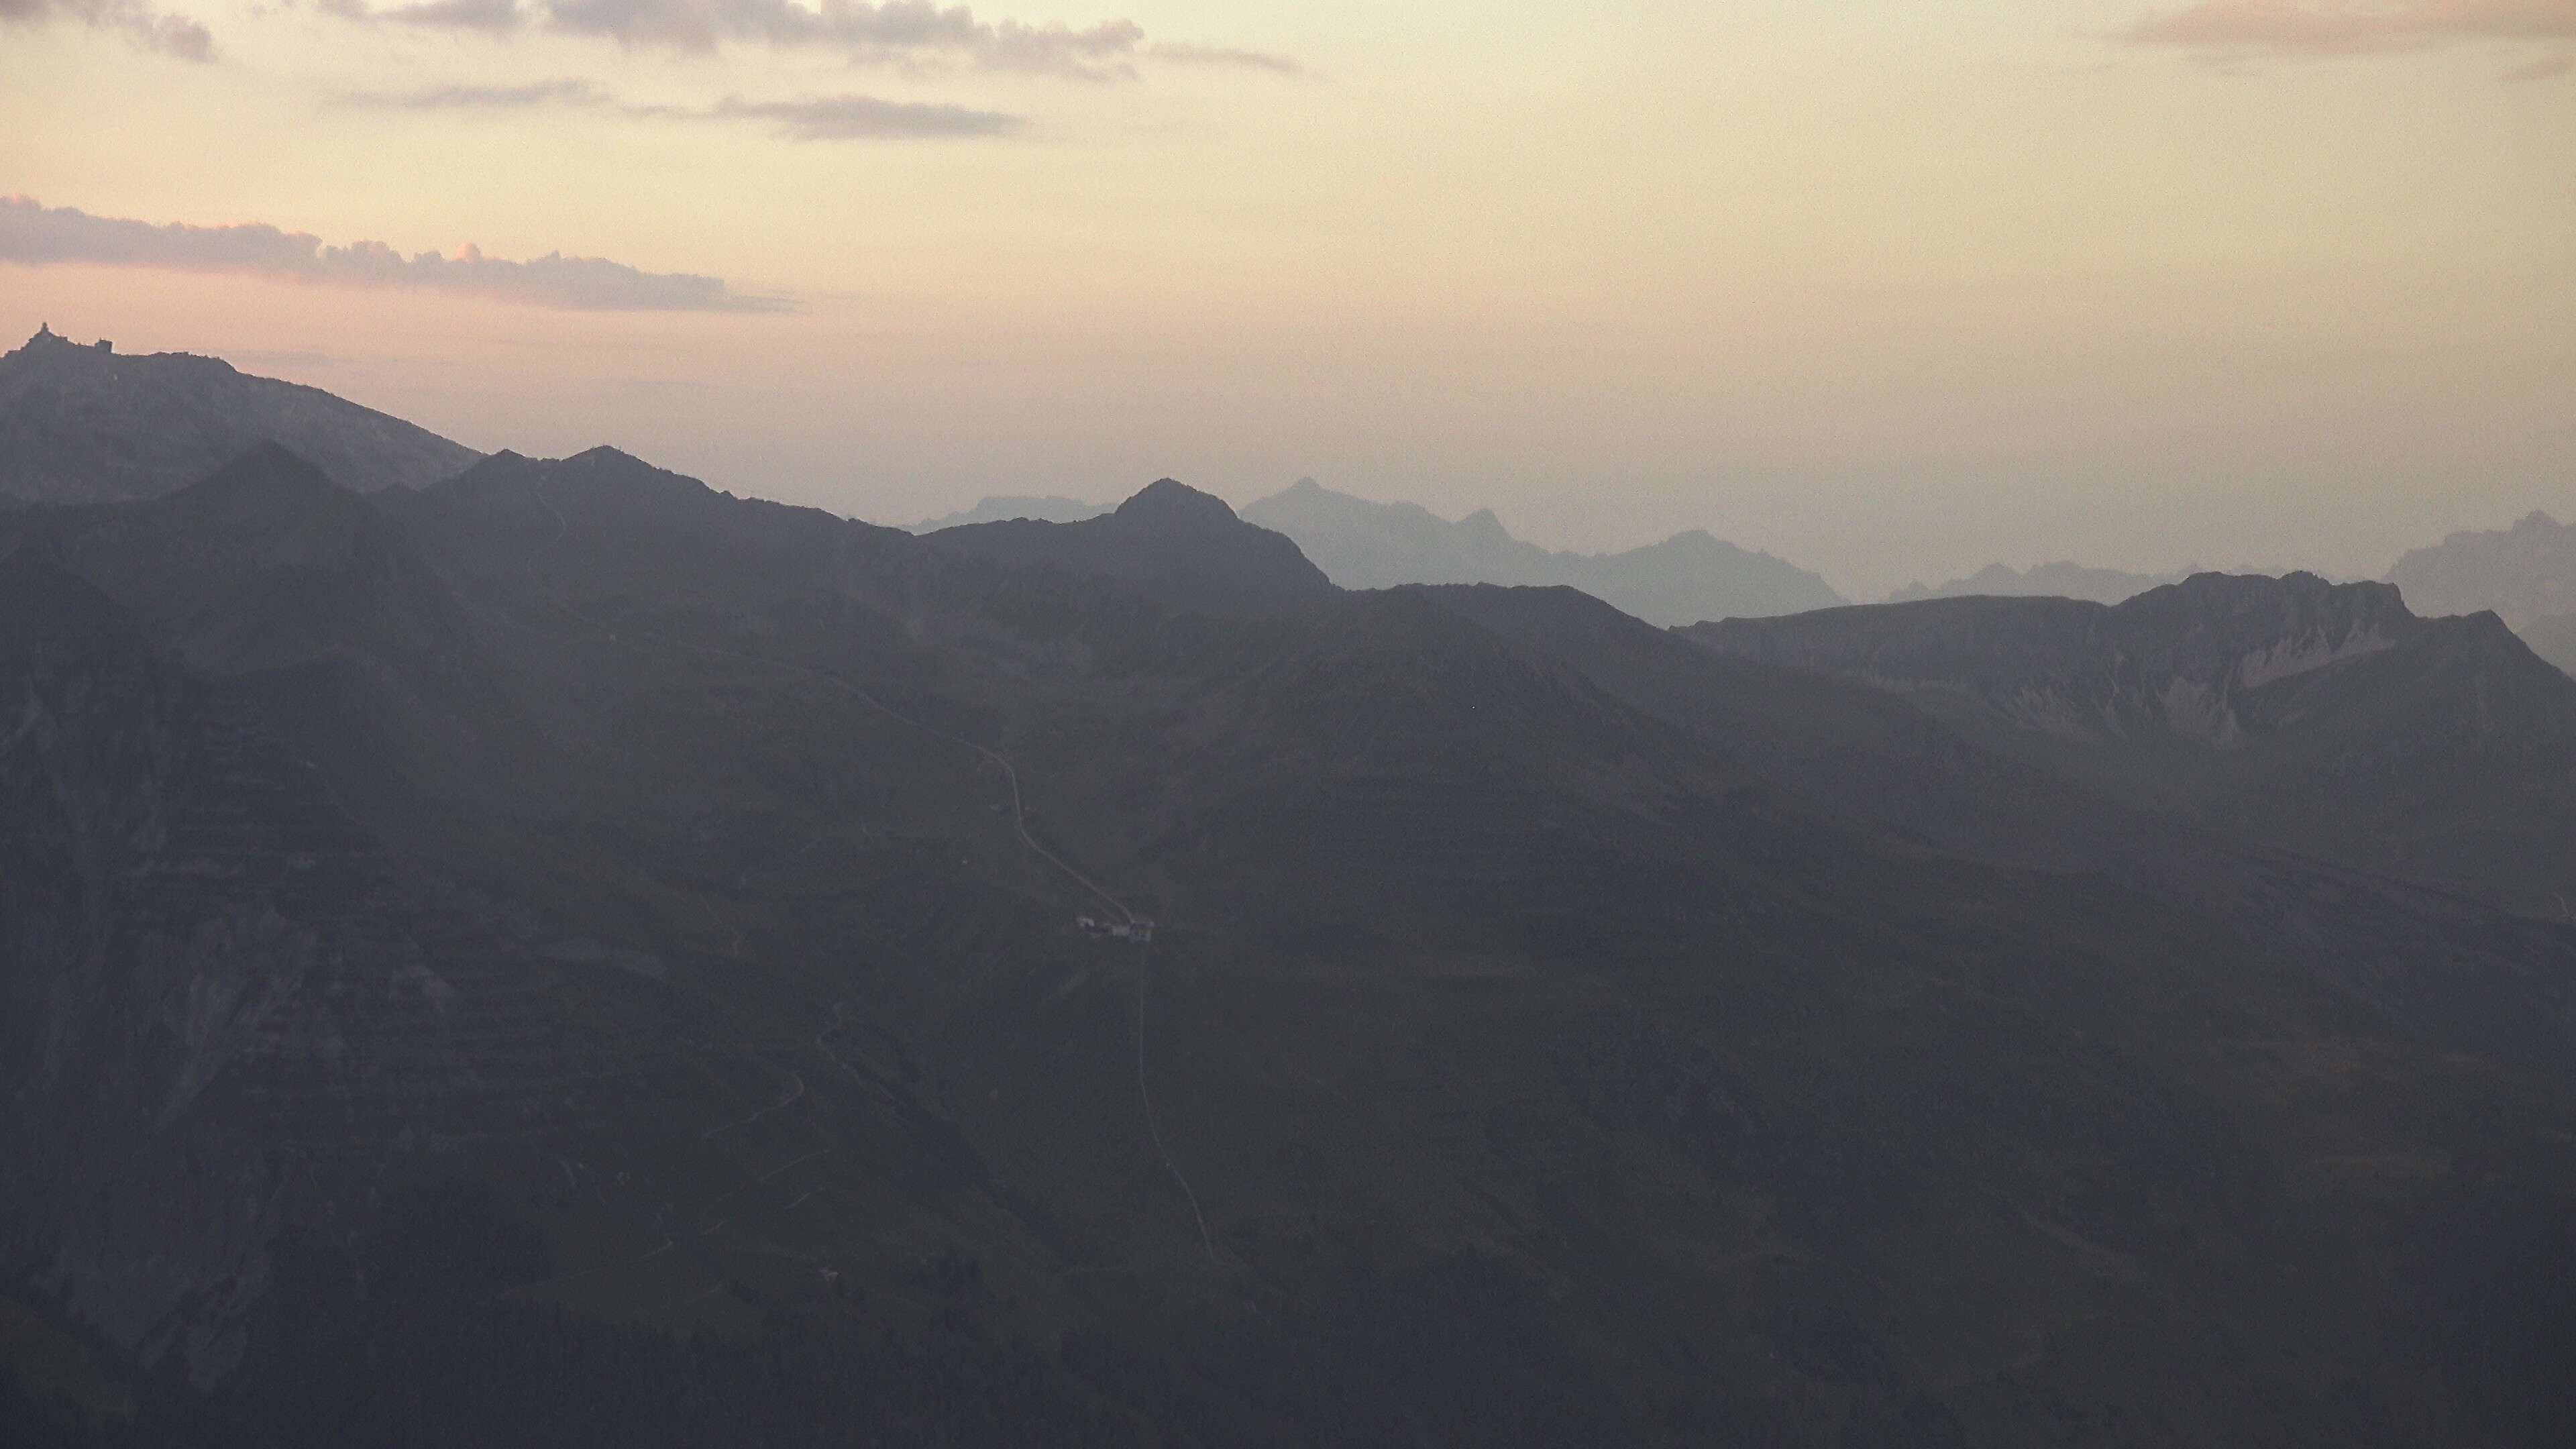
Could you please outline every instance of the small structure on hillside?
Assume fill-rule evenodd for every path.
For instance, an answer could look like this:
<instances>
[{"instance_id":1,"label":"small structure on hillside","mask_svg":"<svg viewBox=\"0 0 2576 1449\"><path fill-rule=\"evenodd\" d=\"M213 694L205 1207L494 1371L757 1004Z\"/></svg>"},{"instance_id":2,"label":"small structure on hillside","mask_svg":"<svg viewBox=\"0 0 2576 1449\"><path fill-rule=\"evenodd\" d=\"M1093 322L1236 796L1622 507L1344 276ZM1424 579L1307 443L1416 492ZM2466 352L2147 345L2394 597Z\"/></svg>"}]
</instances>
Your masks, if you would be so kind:
<instances>
[{"instance_id":1,"label":"small structure on hillside","mask_svg":"<svg viewBox=\"0 0 2576 1449\"><path fill-rule=\"evenodd\" d=\"M1124 922L1109 922L1087 915L1076 917L1075 925L1078 931L1090 938L1126 940L1142 944L1152 942L1155 924L1151 919L1137 917Z\"/></svg>"}]
</instances>

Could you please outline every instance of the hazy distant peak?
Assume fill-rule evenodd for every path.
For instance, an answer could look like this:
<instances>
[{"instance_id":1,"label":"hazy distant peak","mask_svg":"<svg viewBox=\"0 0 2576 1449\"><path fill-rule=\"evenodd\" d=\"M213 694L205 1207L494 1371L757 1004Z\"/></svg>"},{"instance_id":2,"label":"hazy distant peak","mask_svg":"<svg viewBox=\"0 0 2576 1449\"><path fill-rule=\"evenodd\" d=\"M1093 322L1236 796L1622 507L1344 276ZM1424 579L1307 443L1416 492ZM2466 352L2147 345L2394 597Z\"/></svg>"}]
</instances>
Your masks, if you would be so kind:
<instances>
[{"instance_id":1,"label":"hazy distant peak","mask_svg":"<svg viewBox=\"0 0 2576 1449\"><path fill-rule=\"evenodd\" d=\"M2507 625L2519 628L2543 618L2576 612L2576 528L2559 523L2551 514L2535 510L2504 530L2454 532L2438 545L2409 552L2387 574L2417 612L2434 616L2496 611Z\"/></svg>"},{"instance_id":2,"label":"hazy distant peak","mask_svg":"<svg viewBox=\"0 0 2576 1449\"><path fill-rule=\"evenodd\" d=\"M1975 574L1932 587L1919 581L1889 594L1888 603L1902 603L1926 599L1980 596L2003 597L2059 597L2112 605L2152 589L2180 582L2188 575L2183 571L2149 575L2059 560L2035 565L2024 571L1994 562Z\"/></svg>"},{"instance_id":3,"label":"hazy distant peak","mask_svg":"<svg viewBox=\"0 0 2576 1449\"><path fill-rule=\"evenodd\" d=\"M1481 508L1454 523L1411 503L1381 503L1336 492L1301 478L1296 485L1245 507L1242 518L1286 534L1337 583L1347 588L1372 589L1407 585L1476 584L1573 587L1652 623L1679 624L1711 618L1780 614L1838 605L1845 601L1817 576L1765 554L1742 550L1698 529L1652 545L1606 556L1554 551L1512 536L1492 508Z\"/></svg>"},{"instance_id":4,"label":"hazy distant peak","mask_svg":"<svg viewBox=\"0 0 2576 1449\"><path fill-rule=\"evenodd\" d=\"M986 495L970 508L903 526L914 534L927 534L945 529L984 523L1024 519L1045 522L1074 522L1108 513L1110 506L1059 495Z\"/></svg>"}]
</instances>

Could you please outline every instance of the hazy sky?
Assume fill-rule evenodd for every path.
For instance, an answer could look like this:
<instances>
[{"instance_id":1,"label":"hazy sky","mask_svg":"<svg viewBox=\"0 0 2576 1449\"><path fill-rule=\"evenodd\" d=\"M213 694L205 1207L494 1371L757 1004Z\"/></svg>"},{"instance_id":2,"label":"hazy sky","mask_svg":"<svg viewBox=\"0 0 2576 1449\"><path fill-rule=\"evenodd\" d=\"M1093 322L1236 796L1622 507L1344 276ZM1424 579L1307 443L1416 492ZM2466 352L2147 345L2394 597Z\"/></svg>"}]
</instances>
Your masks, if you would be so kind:
<instances>
[{"instance_id":1,"label":"hazy sky","mask_svg":"<svg viewBox=\"0 0 2576 1449\"><path fill-rule=\"evenodd\" d=\"M0 216L0 327L213 353L397 412L475 446L556 454L607 441L723 486L890 521L943 512L991 491L1114 497L1168 473L1243 503L1299 476L1456 515L1489 504L1524 536L1573 547L1627 546L1695 525L1806 563L1858 598L1909 580L2060 557L2131 568L2269 561L2376 575L2404 548L2541 507L2576 515L2576 0L1958 0L1883 4L1017 0L1003 8L693 0L0 0Z\"/></svg>"}]
</instances>

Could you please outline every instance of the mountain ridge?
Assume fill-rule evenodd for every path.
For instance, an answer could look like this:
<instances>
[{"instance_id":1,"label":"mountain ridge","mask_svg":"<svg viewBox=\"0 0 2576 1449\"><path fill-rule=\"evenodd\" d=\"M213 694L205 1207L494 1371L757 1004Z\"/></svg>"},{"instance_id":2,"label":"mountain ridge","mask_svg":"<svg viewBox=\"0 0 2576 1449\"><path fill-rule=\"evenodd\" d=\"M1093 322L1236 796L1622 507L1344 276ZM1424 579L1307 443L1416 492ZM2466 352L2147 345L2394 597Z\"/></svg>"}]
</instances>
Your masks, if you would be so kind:
<instances>
[{"instance_id":1,"label":"mountain ridge","mask_svg":"<svg viewBox=\"0 0 2576 1449\"><path fill-rule=\"evenodd\" d=\"M1042 566L1116 583L1130 591L1168 605L1221 612L1260 614L1294 609L1332 597L1339 591L1289 538L1242 519L1221 499L1167 478L1153 482L1108 513L1069 523L1016 519L964 525L922 536L933 547L1024 567Z\"/></svg>"},{"instance_id":2,"label":"mountain ridge","mask_svg":"<svg viewBox=\"0 0 2576 1449\"><path fill-rule=\"evenodd\" d=\"M1383 588L1414 584L1572 585L1654 623L1676 624L1734 615L1791 613L1844 602L1820 577L1766 554L1742 550L1700 529L1685 530L1659 543L1607 555L1549 550L1513 537L1489 507L1452 523L1410 503L1376 503L1324 488L1304 477L1288 489L1246 506L1243 517L1286 534L1338 584L1347 588Z\"/></svg>"},{"instance_id":3,"label":"mountain ridge","mask_svg":"<svg viewBox=\"0 0 2576 1449\"><path fill-rule=\"evenodd\" d=\"M181 353L117 354L105 343L80 347L42 327L25 345L0 356L0 434L13 442L0 461L0 493L31 502L101 502L157 496L193 482L261 441L279 442L355 491L421 486L461 470L479 454L402 420L340 399L322 390L241 373L222 359Z\"/></svg>"},{"instance_id":4,"label":"mountain ridge","mask_svg":"<svg viewBox=\"0 0 2576 1449\"><path fill-rule=\"evenodd\" d=\"M2491 613L2424 619L2387 583L2331 584L2315 576L2201 575L2111 606L2072 600L1968 598L1861 607L1779 620L1700 626L1687 634L1702 646L1869 683L1909 697L1971 737L2153 812L2227 826L2354 864L2436 878L2530 909L2555 911L2554 858L2545 846L2576 799L2576 683L2537 657Z\"/></svg>"}]
</instances>

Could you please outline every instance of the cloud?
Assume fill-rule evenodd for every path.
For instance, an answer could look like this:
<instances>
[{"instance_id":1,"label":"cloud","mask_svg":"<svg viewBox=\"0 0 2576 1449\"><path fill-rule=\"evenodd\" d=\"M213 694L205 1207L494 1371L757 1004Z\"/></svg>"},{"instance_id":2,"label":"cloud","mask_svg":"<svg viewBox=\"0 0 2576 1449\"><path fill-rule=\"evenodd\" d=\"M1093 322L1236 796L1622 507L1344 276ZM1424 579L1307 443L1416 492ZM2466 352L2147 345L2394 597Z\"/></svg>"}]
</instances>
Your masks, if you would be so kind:
<instances>
[{"instance_id":1,"label":"cloud","mask_svg":"<svg viewBox=\"0 0 2576 1449\"><path fill-rule=\"evenodd\" d=\"M731 96L706 111L683 113L694 119L747 118L774 121L791 140L822 140L976 137L1012 134L1026 128L1021 117L949 105L900 103L859 95L780 102L754 102Z\"/></svg>"},{"instance_id":2,"label":"cloud","mask_svg":"<svg viewBox=\"0 0 2576 1449\"><path fill-rule=\"evenodd\" d=\"M520 109L552 105L586 107L610 104L612 98L589 81L561 77L518 86L447 85L406 92L357 92L342 96L342 103L372 108L410 110Z\"/></svg>"},{"instance_id":3,"label":"cloud","mask_svg":"<svg viewBox=\"0 0 2576 1449\"><path fill-rule=\"evenodd\" d=\"M212 61L215 53L211 34L202 24L184 17L160 13L138 0L0 0L0 25L42 25L57 19L75 20L94 28L118 33L140 48L196 62Z\"/></svg>"},{"instance_id":4,"label":"cloud","mask_svg":"<svg viewBox=\"0 0 2576 1449\"><path fill-rule=\"evenodd\" d=\"M1146 54L1155 60L1187 64L1249 68L1281 74L1296 74L1302 71L1300 63L1290 57L1252 50L1205 46L1183 43L1156 43L1147 48Z\"/></svg>"},{"instance_id":5,"label":"cloud","mask_svg":"<svg viewBox=\"0 0 2576 1449\"><path fill-rule=\"evenodd\" d=\"M376 17L397 23L434 28L477 30L501 33L518 29L522 18L514 0L431 0L427 3L410 4L375 13ZM329 0L330 12L349 18L368 18L364 0Z\"/></svg>"},{"instance_id":6,"label":"cloud","mask_svg":"<svg viewBox=\"0 0 2576 1449\"><path fill-rule=\"evenodd\" d=\"M98 217L73 208L47 208L29 196L0 197L0 261L32 265L81 262L183 271L255 275L303 282L443 291L545 307L620 311L770 312L796 309L789 299L738 294L718 277L647 272L608 259L551 254L522 262L486 256L469 244L450 257L427 251L407 256L377 241L330 247L311 235L256 222L205 226Z\"/></svg>"},{"instance_id":7,"label":"cloud","mask_svg":"<svg viewBox=\"0 0 2576 1449\"><path fill-rule=\"evenodd\" d=\"M837 51L856 62L906 64L950 58L991 69L1035 72L1098 80L1132 79L1140 57L1292 70L1295 64L1280 57L1191 46L1148 46L1142 26L1121 18L1086 25L980 20L968 6L941 7L930 0L826 0L811 10L794 0L439 0L374 10L366 0L321 0L329 12L352 20L506 33L536 30L614 40L629 47L705 52L726 44Z\"/></svg>"},{"instance_id":8,"label":"cloud","mask_svg":"<svg viewBox=\"0 0 2576 1449\"><path fill-rule=\"evenodd\" d=\"M796 140L876 140L972 138L1012 135L1028 128L1022 116L945 104L906 103L857 94L781 101L757 101L733 95L709 107L624 104L586 80L561 78L514 86L445 86L401 93L353 93L342 98L345 104L396 110L514 110L553 105L581 108L609 108L637 118L691 121L759 120L775 123L781 134Z\"/></svg>"},{"instance_id":9,"label":"cloud","mask_svg":"<svg viewBox=\"0 0 2576 1449\"><path fill-rule=\"evenodd\" d=\"M2130 44L2220 53L2262 52L2327 56L2428 49L2467 40L2576 45L2576 0L2330 0L2203 0L2186 8L2149 15L2116 33L2116 38Z\"/></svg>"}]
</instances>

